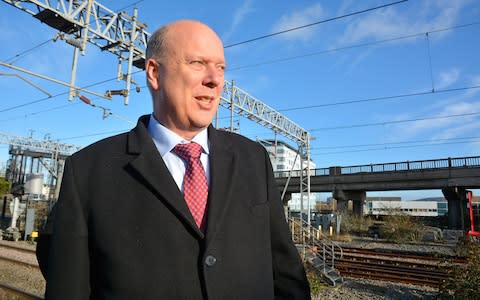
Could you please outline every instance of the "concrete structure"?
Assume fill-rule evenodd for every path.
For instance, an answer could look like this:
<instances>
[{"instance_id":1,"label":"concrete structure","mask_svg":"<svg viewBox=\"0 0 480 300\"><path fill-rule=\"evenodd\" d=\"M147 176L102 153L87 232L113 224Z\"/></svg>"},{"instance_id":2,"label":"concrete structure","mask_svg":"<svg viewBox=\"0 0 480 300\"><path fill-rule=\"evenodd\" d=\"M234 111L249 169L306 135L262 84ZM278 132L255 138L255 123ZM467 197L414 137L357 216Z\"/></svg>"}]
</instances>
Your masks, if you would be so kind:
<instances>
[{"instance_id":1,"label":"concrete structure","mask_svg":"<svg viewBox=\"0 0 480 300\"><path fill-rule=\"evenodd\" d=\"M338 202L338 209L340 210L348 208L348 203L352 200L353 212L358 215L362 213L367 191L410 190L435 189L441 190L448 201L448 207L449 229L465 229L466 220L466 198L465 193L466 189L480 189L480 156L475 157L464 157L417 161L410 161L342 167L337 166L328 168L316 169L310 181L310 192L332 192L333 196ZM286 191L292 193L298 192L299 178L291 178ZM287 180L282 172L276 173L279 189L283 190Z\"/></svg>"}]
</instances>

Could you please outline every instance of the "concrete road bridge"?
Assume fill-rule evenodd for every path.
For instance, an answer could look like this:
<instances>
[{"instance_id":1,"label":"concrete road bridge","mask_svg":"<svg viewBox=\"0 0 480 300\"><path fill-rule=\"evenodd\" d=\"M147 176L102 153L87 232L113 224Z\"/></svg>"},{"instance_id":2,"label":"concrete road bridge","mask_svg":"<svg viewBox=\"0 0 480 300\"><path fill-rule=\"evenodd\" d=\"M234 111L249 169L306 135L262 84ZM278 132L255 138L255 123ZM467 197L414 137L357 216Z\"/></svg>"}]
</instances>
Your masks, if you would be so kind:
<instances>
[{"instance_id":1,"label":"concrete road bridge","mask_svg":"<svg viewBox=\"0 0 480 300\"><path fill-rule=\"evenodd\" d=\"M460 229L463 225L461 216L466 215L466 200L465 189L480 189L480 156L474 156L414 161L408 161L350 166L335 166L310 170L310 192L332 192L332 196L337 200L337 205L339 209L345 208L349 200L353 200L354 213L361 215L363 203L366 198L366 191L411 190L434 189L441 189L448 201L449 219L450 228ZM298 193L300 189L300 171L291 171L289 172L275 172L276 181L281 191L286 188L286 194ZM288 179L289 173L292 178Z\"/></svg>"}]
</instances>

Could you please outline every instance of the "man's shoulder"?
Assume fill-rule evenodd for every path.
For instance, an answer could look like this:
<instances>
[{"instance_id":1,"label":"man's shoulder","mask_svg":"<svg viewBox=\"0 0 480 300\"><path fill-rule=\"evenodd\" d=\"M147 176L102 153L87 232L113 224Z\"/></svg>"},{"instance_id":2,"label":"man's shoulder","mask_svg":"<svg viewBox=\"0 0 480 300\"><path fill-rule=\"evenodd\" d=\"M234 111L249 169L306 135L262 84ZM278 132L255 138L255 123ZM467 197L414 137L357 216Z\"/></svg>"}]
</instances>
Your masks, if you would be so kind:
<instances>
[{"instance_id":1,"label":"man's shoulder","mask_svg":"<svg viewBox=\"0 0 480 300\"><path fill-rule=\"evenodd\" d=\"M235 153L236 153L242 157L252 157L250 156L259 157L264 157L265 148L259 143L246 137L239 134L227 131L221 130L217 130L217 136L215 142L221 144L222 147L229 148Z\"/></svg>"},{"instance_id":2,"label":"man's shoulder","mask_svg":"<svg viewBox=\"0 0 480 300\"><path fill-rule=\"evenodd\" d=\"M108 137L95 142L83 148L77 152L72 155L72 159L80 159L85 157L90 158L101 156L109 156L120 151L125 153L125 149L127 141L128 131L120 134Z\"/></svg>"},{"instance_id":3,"label":"man's shoulder","mask_svg":"<svg viewBox=\"0 0 480 300\"><path fill-rule=\"evenodd\" d=\"M146 115L140 117L136 126L130 130L122 133L101 139L83 148L72 155L72 159L91 158L98 157L107 158L113 156L127 154L129 143L133 143L135 144L142 143L148 136L146 125L150 115Z\"/></svg>"},{"instance_id":4,"label":"man's shoulder","mask_svg":"<svg viewBox=\"0 0 480 300\"><path fill-rule=\"evenodd\" d=\"M216 130L217 132L218 140L225 142L231 143L234 146L246 147L257 148L261 149L261 145L257 142L246 137L240 134L224 130Z\"/></svg>"}]
</instances>

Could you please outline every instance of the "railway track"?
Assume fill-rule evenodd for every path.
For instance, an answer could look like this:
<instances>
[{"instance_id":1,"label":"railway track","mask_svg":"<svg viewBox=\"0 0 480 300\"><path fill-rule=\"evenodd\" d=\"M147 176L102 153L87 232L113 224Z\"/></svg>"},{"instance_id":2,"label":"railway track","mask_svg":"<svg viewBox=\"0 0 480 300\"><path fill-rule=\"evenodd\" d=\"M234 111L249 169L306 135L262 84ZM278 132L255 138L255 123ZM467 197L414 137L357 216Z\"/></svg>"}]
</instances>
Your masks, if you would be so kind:
<instances>
[{"instance_id":1,"label":"railway track","mask_svg":"<svg viewBox=\"0 0 480 300\"><path fill-rule=\"evenodd\" d=\"M371 250L356 248L343 248L343 258L336 261L335 267L339 270L340 274L345 277L354 277L405 283L438 288L449 276L445 258L438 258L431 256L402 251L394 251L382 252ZM465 263L465 260L456 259L453 263Z\"/></svg>"},{"instance_id":2,"label":"railway track","mask_svg":"<svg viewBox=\"0 0 480 300\"><path fill-rule=\"evenodd\" d=\"M6 299L30 300L42 300L45 298L44 297L29 292L10 285L6 283L0 281L0 289L3 293L0 296L5 298Z\"/></svg>"},{"instance_id":3,"label":"railway track","mask_svg":"<svg viewBox=\"0 0 480 300\"><path fill-rule=\"evenodd\" d=\"M0 260L8 261L17 264L38 268L38 262L34 259L27 259L24 257L35 257L35 250L31 248L22 247L13 243L1 242L0 245Z\"/></svg>"},{"instance_id":4,"label":"railway track","mask_svg":"<svg viewBox=\"0 0 480 300\"><path fill-rule=\"evenodd\" d=\"M30 278L38 278L38 275L33 274L40 274L39 266L35 256L35 250L31 247L14 242L0 241L0 272L4 272L1 277L0 286L0 299L36 300L45 299L41 295L41 288L33 288L36 287L41 287L43 283L36 279L30 282Z\"/></svg>"}]
</instances>

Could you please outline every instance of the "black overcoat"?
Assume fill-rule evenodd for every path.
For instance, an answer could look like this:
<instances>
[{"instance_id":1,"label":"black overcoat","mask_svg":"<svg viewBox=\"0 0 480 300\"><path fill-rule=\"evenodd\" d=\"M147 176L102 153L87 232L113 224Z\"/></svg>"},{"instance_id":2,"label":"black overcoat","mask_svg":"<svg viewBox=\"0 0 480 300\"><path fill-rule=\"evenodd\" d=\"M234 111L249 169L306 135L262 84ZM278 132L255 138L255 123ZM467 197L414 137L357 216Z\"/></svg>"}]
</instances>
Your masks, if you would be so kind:
<instances>
[{"instance_id":1,"label":"black overcoat","mask_svg":"<svg viewBox=\"0 0 480 300\"><path fill-rule=\"evenodd\" d=\"M77 299L215 299L222 300L245 299L310 299L309 287L299 255L291 240L283 209L267 152L261 145L238 135L209 127L210 159L210 186L207 213L207 224L205 236L198 229L181 194L146 129L150 116L143 116L130 132L102 140L81 150L67 159L59 199L49 219L47 227L38 244L37 255L47 280L46 299L72 300Z\"/></svg>"}]
</instances>

